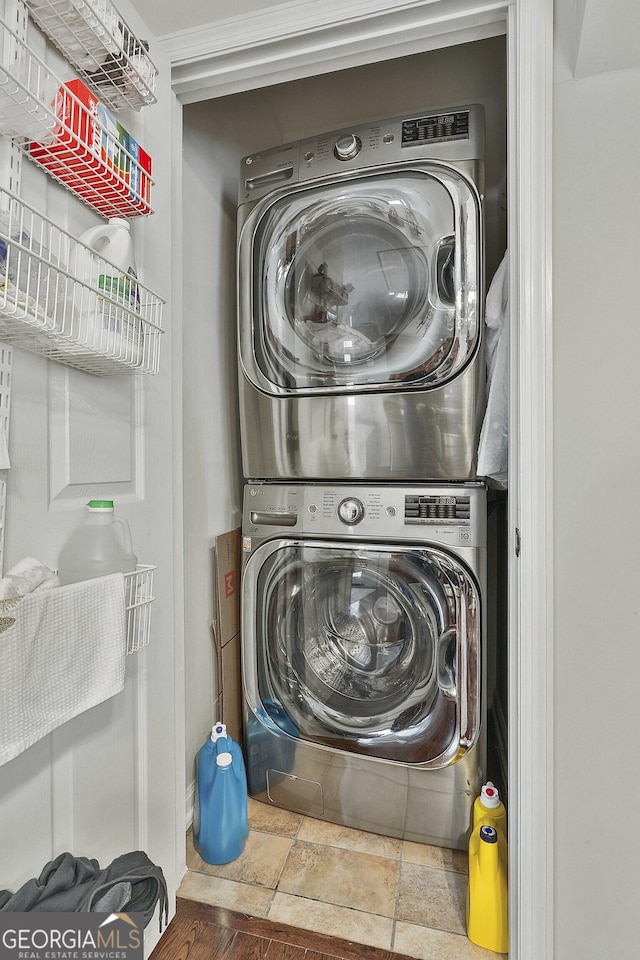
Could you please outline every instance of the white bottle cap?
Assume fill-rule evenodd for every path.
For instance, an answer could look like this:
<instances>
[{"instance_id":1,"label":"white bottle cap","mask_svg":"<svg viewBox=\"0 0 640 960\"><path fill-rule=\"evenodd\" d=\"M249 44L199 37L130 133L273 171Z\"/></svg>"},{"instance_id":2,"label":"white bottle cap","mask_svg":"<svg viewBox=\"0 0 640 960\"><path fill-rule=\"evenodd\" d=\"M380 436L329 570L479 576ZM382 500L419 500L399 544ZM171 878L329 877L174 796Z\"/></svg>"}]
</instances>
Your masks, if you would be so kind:
<instances>
[{"instance_id":1,"label":"white bottle cap","mask_svg":"<svg viewBox=\"0 0 640 960\"><path fill-rule=\"evenodd\" d=\"M227 752L223 752L218 754L216 758L216 765L223 767L228 767L232 762L232 755Z\"/></svg>"},{"instance_id":2,"label":"white bottle cap","mask_svg":"<svg viewBox=\"0 0 640 960\"><path fill-rule=\"evenodd\" d=\"M226 737L226 725L218 721L212 728L211 737L212 742L216 742L218 738L222 737Z\"/></svg>"},{"instance_id":3,"label":"white bottle cap","mask_svg":"<svg viewBox=\"0 0 640 960\"><path fill-rule=\"evenodd\" d=\"M491 780L481 787L481 801L482 805L488 808L497 808L500 804L499 792Z\"/></svg>"}]
</instances>

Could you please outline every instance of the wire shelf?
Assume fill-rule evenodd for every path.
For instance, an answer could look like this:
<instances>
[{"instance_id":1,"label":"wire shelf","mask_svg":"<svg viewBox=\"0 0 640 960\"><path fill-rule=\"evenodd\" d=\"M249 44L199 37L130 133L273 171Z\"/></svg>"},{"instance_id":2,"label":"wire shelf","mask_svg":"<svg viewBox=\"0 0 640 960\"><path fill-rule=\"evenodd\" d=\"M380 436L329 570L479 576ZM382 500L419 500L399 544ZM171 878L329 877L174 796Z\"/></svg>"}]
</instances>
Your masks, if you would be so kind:
<instances>
[{"instance_id":1,"label":"wire shelf","mask_svg":"<svg viewBox=\"0 0 640 960\"><path fill-rule=\"evenodd\" d=\"M159 368L163 300L136 279L119 276L118 269L11 192L0 188L0 340L96 375L155 374Z\"/></svg>"},{"instance_id":2,"label":"wire shelf","mask_svg":"<svg viewBox=\"0 0 640 960\"><path fill-rule=\"evenodd\" d=\"M150 603L155 599L153 595L153 574L157 567L153 565L144 565L138 564L134 573L124 574L125 586L125 606L127 621L127 654L131 654L148 645L150 637L151 613Z\"/></svg>"},{"instance_id":3,"label":"wire shelf","mask_svg":"<svg viewBox=\"0 0 640 960\"><path fill-rule=\"evenodd\" d=\"M3 54L0 69L0 133L14 138L14 143L30 158L97 212L107 218L114 216L134 217L151 214L150 195L152 183L151 158L144 149L79 79L62 83L13 31L0 18L0 48Z\"/></svg>"},{"instance_id":4,"label":"wire shelf","mask_svg":"<svg viewBox=\"0 0 640 960\"><path fill-rule=\"evenodd\" d=\"M136 37L109 0L25 0L30 16L76 69L81 77L98 95L100 100L115 111L129 107L138 110L142 107L156 102L155 87L158 72L148 55L148 43Z\"/></svg>"}]
</instances>

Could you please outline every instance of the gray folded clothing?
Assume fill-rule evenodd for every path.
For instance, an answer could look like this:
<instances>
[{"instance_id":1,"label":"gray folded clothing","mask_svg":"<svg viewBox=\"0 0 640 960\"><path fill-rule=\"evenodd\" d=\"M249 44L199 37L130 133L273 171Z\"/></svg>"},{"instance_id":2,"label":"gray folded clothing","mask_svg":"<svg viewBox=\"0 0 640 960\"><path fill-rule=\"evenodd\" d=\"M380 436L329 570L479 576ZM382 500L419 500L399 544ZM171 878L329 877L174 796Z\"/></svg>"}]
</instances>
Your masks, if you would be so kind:
<instances>
[{"instance_id":1,"label":"gray folded clothing","mask_svg":"<svg viewBox=\"0 0 640 960\"><path fill-rule=\"evenodd\" d=\"M28 881L13 894L6 890L0 891L0 911L15 912L135 912L143 914L145 928L150 921L158 901L160 905L160 930L168 920L168 897L166 883L162 869L152 863L143 851L133 851L117 858L102 871L97 860L74 856L70 853L63 853L45 866L39 877Z\"/></svg>"}]
</instances>

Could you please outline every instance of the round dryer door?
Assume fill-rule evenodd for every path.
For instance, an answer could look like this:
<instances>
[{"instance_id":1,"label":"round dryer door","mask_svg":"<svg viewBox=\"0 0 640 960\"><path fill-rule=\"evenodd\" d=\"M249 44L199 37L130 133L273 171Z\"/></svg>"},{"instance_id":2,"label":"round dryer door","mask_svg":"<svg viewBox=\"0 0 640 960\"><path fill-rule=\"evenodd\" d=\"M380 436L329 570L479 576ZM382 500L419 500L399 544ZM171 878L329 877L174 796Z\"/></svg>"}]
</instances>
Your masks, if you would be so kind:
<instances>
[{"instance_id":1,"label":"round dryer door","mask_svg":"<svg viewBox=\"0 0 640 960\"><path fill-rule=\"evenodd\" d=\"M479 200L476 190L463 174L444 166L429 174L425 169L391 173L303 189L284 196L255 212L251 259L253 303L253 356L258 376L278 389L298 391L423 387L444 383L464 367L474 352L479 337L480 231Z\"/></svg>"},{"instance_id":2,"label":"round dryer door","mask_svg":"<svg viewBox=\"0 0 640 960\"><path fill-rule=\"evenodd\" d=\"M458 560L441 551L413 548L389 549L280 543L262 563L257 581L255 637L258 703L288 735L293 729L299 738L374 757L411 763L441 766L456 760L477 739L480 697L479 642L479 598L474 579Z\"/></svg>"}]
</instances>

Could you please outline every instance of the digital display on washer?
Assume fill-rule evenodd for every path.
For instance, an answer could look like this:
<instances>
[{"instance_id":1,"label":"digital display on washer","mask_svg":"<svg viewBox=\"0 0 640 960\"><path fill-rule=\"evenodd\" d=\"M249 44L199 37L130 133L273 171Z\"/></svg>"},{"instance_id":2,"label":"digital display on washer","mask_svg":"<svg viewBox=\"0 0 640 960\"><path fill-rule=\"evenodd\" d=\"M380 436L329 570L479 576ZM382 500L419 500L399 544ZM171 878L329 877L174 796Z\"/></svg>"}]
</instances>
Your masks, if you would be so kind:
<instances>
[{"instance_id":1,"label":"digital display on washer","mask_svg":"<svg viewBox=\"0 0 640 960\"><path fill-rule=\"evenodd\" d=\"M402 126L402 146L408 146L427 141L435 142L465 139L469 138L469 111L460 111L414 119L404 120Z\"/></svg>"},{"instance_id":2,"label":"digital display on washer","mask_svg":"<svg viewBox=\"0 0 640 960\"><path fill-rule=\"evenodd\" d=\"M405 495L405 523L439 523L470 524L470 498L457 496Z\"/></svg>"}]
</instances>

